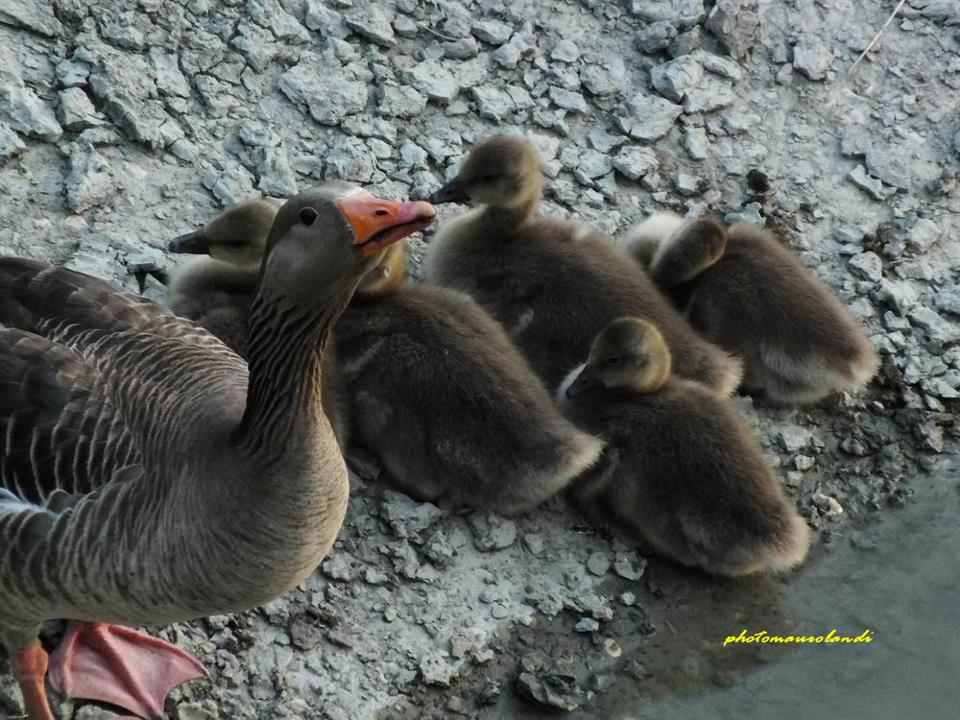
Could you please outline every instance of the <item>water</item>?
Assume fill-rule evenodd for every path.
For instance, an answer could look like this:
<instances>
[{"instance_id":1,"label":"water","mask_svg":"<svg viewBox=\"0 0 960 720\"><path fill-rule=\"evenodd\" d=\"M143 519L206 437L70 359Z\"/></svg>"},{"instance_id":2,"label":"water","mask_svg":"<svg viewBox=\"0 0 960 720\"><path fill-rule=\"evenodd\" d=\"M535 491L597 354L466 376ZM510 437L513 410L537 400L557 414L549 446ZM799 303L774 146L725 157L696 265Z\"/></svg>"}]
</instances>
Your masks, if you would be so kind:
<instances>
[{"instance_id":1,"label":"water","mask_svg":"<svg viewBox=\"0 0 960 720\"><path fill-rule=\"evenodd\" d=\"M714 648L706 649L705 662L729 663L739 654L754 666L742 675L706 673L728 687L703 688L697 681L697 669L676 681L672 692L653 693L653 698L630 697L628 688L617 682L615 693L586 711L589 717L671 720L725 719L882 720L889 718L917 718L932 720L960 718L960 473L955 462L950 472L917 486L914 498L900 511L886 513L882 521L857 534L868 548L854 548L846 538L838 541L833 549L816 559L788 585L782 585L779 605L804 634L823 634L833 628L857 636L864 629L873 630L873 643L857 645L806 645L764 652L753 646L731 645L719 652ZM710 643L723 642L719 635L738 634L740 629L780 631L785 621L762 602L728 632L727 618L700 626Z\"/></svg>"}]
</instances>

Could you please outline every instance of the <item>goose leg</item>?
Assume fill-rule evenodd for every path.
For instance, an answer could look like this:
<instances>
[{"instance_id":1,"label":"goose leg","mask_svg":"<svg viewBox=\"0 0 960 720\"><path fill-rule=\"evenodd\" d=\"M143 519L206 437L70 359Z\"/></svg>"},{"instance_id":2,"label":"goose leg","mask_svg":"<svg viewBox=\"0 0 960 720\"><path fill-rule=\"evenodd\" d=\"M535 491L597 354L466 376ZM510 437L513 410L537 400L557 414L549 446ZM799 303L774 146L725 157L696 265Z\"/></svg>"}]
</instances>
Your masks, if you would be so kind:
<instances>
[{"instance_id":1,"label":"goose leg","mask_svg":"<svg viewBox=\"0 0 960 720\"><path fill-rule=\"evenodd\" d=\"M50 676L52 686L67 697L105 702L125 709L142 718L162 717L166 697L172 689L188 681L205 676L205 670L199 661L184 650L162 640L122 626L84 622L71 622L62 642L53 655Z\"/></svg>"},{"instance_id":2,"label":"goose leg","mask_svg":"<svg viewBox=\"0 0 960 720\"><path fill-rule=\"evenodd\" d=\"M25 650L11 653L10 657L13 673L20 687L27 715L30 720L56 720L47 697L44 681L48 665L48 656L45 650L37 643Z\"/></svg>"}]
</instances>

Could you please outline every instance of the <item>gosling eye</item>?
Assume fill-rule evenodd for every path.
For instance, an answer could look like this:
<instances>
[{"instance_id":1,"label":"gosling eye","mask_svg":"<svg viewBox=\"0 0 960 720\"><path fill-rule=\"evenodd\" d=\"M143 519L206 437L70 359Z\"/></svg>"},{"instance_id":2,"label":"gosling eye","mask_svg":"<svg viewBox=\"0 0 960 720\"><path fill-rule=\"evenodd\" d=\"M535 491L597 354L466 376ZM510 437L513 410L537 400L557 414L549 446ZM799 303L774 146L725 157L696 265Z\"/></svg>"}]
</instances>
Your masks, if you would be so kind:
<instances>
[{"instance_id":1,"label":"gosling eye","mask_svg":"<svg viewBox=\"0 0 960 720\"><path fill-rule=\"evenodd\" d=\"M312 225L318 216L316 210L309 207L302 208L299 213L299 218L302 224L307 226Z\"/></svg>"},{"instance_id":2,"label":"gosling eye","mask_svg":"<svg viewBox=\"0 0 960 720\"><path fill-rule=\"evenodd\" d=\"M476 181L482 183L491 183L496 181L499 176L494 174L488 174L490 175L485 175L478 177Z\"/></svg>"},{"instance_id":3,"label":"gosling eye","mask_svg":"<svg viewBox=\"0 0 960 720\"><path fill-rule=\"evenodd\" d=\"M608 357L606 361L606 365L610 366L614 366L618 365L621 361L622 357L618 355L616 356L612 356Z\"/></svg>"}]
</instances>

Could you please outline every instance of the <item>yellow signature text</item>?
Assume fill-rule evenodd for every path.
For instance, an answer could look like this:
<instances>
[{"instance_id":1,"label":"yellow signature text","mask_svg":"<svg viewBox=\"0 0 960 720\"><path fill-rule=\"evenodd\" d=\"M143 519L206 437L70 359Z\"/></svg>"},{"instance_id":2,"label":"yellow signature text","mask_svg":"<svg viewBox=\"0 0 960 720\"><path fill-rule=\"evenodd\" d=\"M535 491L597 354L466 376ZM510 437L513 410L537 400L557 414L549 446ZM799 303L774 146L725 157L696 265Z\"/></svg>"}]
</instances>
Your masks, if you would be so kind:
<instances>
[{"instance_id":1,"label":"yellow signature text","mask_svg":"<svg viewBox=\"0 0 960 720\"><path fill-rule=\"evenodd\" d=\"M738 635L727 636L723 643L724 647L733 644L858 644L871 643L873 639L873 630L866 629L859 636L843 635L838 633L837 629L831 629L827 634L815 635L773 635L764 630L749 634L746 628Z\"/></svg>"}]
</instances>

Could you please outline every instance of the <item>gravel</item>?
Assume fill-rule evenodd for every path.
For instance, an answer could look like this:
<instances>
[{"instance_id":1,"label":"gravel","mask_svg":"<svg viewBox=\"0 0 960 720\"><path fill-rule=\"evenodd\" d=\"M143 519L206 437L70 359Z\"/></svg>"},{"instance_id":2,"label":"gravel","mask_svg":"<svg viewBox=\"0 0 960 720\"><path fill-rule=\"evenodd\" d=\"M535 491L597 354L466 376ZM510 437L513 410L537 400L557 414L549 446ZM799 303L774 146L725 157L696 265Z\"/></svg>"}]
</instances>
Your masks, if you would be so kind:
<instances>
[{"instance_id":1,"label":"gravel","mask_svg":"<svg viewBox=\"0 0 960 720\"><path fill-rule=\"evenodd\" d=\"M0 0L0 252L29 255L101 276L130 291L161 300L165 291L153 274L178 262L164 250L171 237L199 226L222 207L261 191L280 199L326 177L361 181L389 198L427 194L441 185L476 141L498 130L527 134L541 152L547 178L545 213L578 217L617 237L655 209L748 221L769 226L863 321L884 360L880 376L860 397L842 395L801 410L769 408L744 397L736 401L801 512L824 542L910 501L910 480L957 450L960 379L960 202L956 167L960 146L952 101L960 87L955 3L910 2L909 27L896 22L851 76L851 64L890 12L889 3L763 3L744 0L652 0L509 4L362 0L185 0L178 2ZM326 718L513 717L503 707L587 708L606 686L605 672L647 678L631 659L658 625L679 626L677 605L701 609L732 588L668 567L640 548L592 528L558 499L521 518L454 512L355 478L349 517L334 551L305 585L262 609L154 630L200 656L211 676L175 691L169 709L172 718ZM0 714L15 714L18 695L0 658ZM418 276L425 240L413 239L413 273ZM104 717L103 711L85 706L77 717Z\"/></svg>"}]
</instances>

